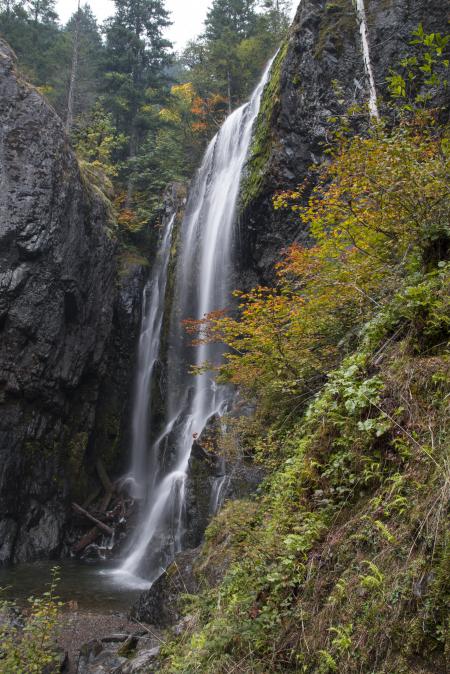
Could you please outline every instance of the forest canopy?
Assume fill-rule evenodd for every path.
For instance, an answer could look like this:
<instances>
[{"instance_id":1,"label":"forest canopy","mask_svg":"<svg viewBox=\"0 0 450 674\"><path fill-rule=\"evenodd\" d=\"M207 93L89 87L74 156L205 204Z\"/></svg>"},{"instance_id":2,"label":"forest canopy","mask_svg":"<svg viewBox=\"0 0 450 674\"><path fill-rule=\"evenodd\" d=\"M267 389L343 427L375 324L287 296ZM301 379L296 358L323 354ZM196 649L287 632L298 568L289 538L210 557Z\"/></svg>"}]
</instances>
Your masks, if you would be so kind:
<instances>
[{"instance_id":1,"label":"forest canopy","mask_svg":"<svg viewBox=\"0 0 450 674\"><path fill-rule=\"evenodd\" d=\"M206 143L214 134L227 114L246 100L257 81L264 64L272 55L288 27L289 2L270 0L214 0L206 16L203 33L189 42L181 53L176 53L164 34L172 22L164 0L114 0L114 14L100 26L88 2L82 3L64 26L59 22L54 0L0 0L0 35L15 49L22 74L47 97L65 124L84 166L101 189L114 196L120 237L126 245L147 246L149 233L158 219L164 190L169 182L187 180L199 162Z\"/></svg>"}]
</instances>

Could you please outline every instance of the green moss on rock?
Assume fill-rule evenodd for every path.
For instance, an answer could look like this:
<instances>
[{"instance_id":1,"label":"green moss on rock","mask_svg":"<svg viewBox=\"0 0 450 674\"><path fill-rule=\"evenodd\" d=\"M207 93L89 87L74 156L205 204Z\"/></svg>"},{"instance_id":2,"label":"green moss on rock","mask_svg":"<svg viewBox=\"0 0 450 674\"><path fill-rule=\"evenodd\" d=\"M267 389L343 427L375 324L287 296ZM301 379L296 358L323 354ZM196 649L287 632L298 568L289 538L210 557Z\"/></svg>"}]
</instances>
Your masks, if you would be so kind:
<instances>
[{"instance_id":1,"label":"green moss on rock","mask_svg":"<svg viewBox=\"0 0 450 674\"><path fill-rule=\"evenodd\" d=\"M327 45L331 45L339 57L342 55L344 47L344 41L353 37L358 29L358 23L354 0L334 0L327 3L321 24L315 51L315 57L320 60Z\"/></svg>"},{"instance_id":2,"label":"green moss on rock","mask_svg":"<svg viewBox=\"0 0 450 674\"><path fill-rule=\"evenodd\" d=\"M280 99L282 69L289 47L288 39L282 46L272 65L271 75L262 96L260 111L257 118L249 158L241 188L241 206L243 210L257 197L261 190L266 173L266 168L270 158L275 142L273 131L273 125L274 119Z\"/></svg>"}]
</instances>

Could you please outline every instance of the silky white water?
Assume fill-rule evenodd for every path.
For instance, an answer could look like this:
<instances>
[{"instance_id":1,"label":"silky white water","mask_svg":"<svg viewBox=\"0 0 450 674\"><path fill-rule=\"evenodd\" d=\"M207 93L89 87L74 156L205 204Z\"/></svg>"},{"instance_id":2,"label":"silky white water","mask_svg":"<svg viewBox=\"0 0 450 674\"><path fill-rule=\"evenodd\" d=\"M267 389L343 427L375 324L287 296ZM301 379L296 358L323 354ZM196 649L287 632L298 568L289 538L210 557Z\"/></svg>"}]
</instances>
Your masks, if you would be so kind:
<instances>
[{"instance_id":1,"label":"silky white water","mask_svg":"<svg viewBox=\"0 0 450 674\"><path fill-rule=\"evenodd\" d=\"M231 114L209 145L191 192L179 238L175 290L172 303L167 363L166 419L164 428L149 448L152 381L155 363L159 355L167 279L168 259L173 221L168 226L161 243L158 267L145 299L144 319L139 351L139 363L136 384L136 403L133 419L133 461L130 476L134 493L146 500L140 522L131 542L129 554L117 572L120 582L135 586L150 586L182 547L186 521L186 488L190 455L194 439L201 434L210 419L224 412L230 393L225 387L217 386L210 372L195 376L189 375L189 364L220 363L221 351L214 345L203 345L195 349L190 347L182 326L182 320L189 318L200 319L212 311L226 308L230 302L235 218L241 178L249 150L254 122L258 114L262 93L269 76L271 61L250 101ZM221 476L212 487L211 508L217 510L226 482Z\"/></svg>"},{"instance_id":2,"label":"silky white water","mask_svg":"<svg viewBox=\"0 0 450 674\"><path fill-rule=\"evenodd\" d=\"M171 240L175 218L174 214L166 227L160 242L159 249L151 277L144 290L142 319L137 362L137 374L135 380L134 402L132 420L132 461L130 473L124 480L130 483L130 491L135 498L143 498L147 489L152 486L152 478L155 474L155 465L148 465L150 458L147 451L150 431L150 417L152 405L152 379L159 356L161 331L164 313L164 305L167 281L167 273L170 256Z\"/></svg>"},{"instance_id":3,"label":"silky white water","mask_svg":"<svg viewBox=\"0 0 450 674\"><path fill-rule=\"evenodd\" d=\"M367 22L364 0L356 0L356 5L360 28L364 64L369 85L369 112L372 117L378 118L379 116L377 101L377 94L370 53L370 48L369 44Z\"/></svg>"}]
</instances>

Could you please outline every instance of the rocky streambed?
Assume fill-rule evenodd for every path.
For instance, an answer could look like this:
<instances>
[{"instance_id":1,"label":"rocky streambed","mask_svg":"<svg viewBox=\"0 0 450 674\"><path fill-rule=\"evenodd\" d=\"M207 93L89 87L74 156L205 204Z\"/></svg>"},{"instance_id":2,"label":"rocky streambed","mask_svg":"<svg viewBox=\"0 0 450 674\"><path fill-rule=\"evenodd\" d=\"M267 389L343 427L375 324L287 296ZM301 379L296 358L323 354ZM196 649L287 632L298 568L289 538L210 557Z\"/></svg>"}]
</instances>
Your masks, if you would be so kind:
<instances>
[{"instance_id":1,"label":"rocky streambed","mask_svg":"<svg viewBox=\"0 0 450 674\"><path fill-rule=\"evenodd\" d=\"M69 674L135 674L152 671L163 640L161 630L129 615L129 608L138 601L141 591L122 587L116 584L108 566L83 564L76 561L65 561L59 567L60 580L57 589L57 595L63 604L58 620L58 625L55 635L59 661L48 671L55 672L60 671ZM0 587L4 588L1 598L14 602L17 609L1 616L2 620L8 620L20 626L23 612L27 611L28 597L41 595L50 579L53 562L39 562L0 569Z\"/></svg>"}]
</instances>

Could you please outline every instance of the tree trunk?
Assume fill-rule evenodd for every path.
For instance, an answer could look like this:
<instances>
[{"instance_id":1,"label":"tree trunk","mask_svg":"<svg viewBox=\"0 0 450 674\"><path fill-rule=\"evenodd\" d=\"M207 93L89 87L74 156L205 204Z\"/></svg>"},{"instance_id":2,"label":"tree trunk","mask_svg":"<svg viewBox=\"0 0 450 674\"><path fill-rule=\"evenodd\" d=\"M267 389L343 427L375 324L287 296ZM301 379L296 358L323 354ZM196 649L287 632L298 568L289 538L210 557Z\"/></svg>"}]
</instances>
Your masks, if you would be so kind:
<instances>
[{"instance_id":1,"label":"tree trunk","mask_svg":"<svg viewBox=\"0 0 450 674\"><path fill-rule=\"evenodd\" d=\"M71 73L68 97L66 124L66 131L69 133L72 127L73 123L74 104L76 87L79 55L80 26L81 20L80 0L78 0L78 5L73 50Z\"/></svg>"},{"instance_id":2,"label":"tree trunk","mask_svg":"<svg viewBox=\"0 0 450 674\"><path fill-rule=\"evenodd\" d=\"M230 115L232 111L231 92L231 77L229 69L227 72L228 92L228 103L229 113Z\"/></svg>"},{"instance_id":3,"label":"tree trunk","mask_svg":"<svg viewBox=\"0 0 450 674\"><path fill-rule=\"evenodd\" d=\"M78 513L82 515L95 524L97 528L104 532L106 535L112 536L114 532L112 528L107 525L99 520L90 513L77 504L72 502L73 509Z\"/></svg>"}]
</instances>

